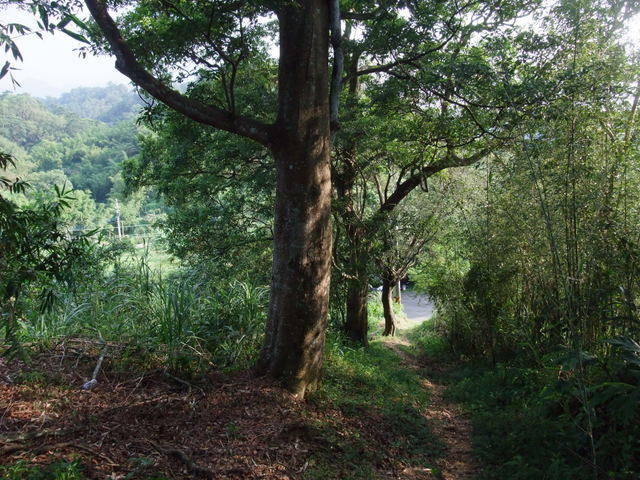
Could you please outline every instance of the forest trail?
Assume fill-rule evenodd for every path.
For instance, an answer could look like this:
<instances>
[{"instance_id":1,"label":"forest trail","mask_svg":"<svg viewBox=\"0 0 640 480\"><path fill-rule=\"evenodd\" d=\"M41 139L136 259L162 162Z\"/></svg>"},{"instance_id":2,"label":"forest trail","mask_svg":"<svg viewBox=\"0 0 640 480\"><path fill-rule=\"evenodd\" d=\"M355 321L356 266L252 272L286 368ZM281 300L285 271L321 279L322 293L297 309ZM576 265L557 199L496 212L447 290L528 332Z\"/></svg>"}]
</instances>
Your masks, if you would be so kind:
<instances>
[{"instance_id":1,"label":"forest trail","mask_svg":"<svg viewBox=\"0 0 640 480\"><path fill-rule=\"evenodd\" d=\"M445 454L435 462L444 480L471 480L475 479L479 470L479 466L473 454L472 441L472 427L470 417L462 410L461 406L446 399L445 394L446 386L433 379L427 378L421 371L422 387L429 392L429 404L423 414L428 421L434 433L443 443L445 447ZM404 331L400 331L399 335L385 340L385 345L399 356L402 364L408 368L418 371L427 368L429 372L442 373L448 368L444 365L430 362L428 358L419 358L411 352L412 343L407 339ZM404 472L406 480L425 480L438 478L433 474L412 470Z\"/></svg>"}]
</instances>

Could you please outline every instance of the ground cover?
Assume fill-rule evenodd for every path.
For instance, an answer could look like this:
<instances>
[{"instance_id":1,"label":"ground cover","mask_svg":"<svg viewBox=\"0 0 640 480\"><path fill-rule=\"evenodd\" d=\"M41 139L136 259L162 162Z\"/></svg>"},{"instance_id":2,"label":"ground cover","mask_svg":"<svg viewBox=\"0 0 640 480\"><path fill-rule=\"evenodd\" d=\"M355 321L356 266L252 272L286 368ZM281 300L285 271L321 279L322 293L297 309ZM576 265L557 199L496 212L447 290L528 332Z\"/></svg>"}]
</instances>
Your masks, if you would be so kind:
<instances>
[{"instance_id":1,"label":"ground cover","mask_svg":"<svg viewBox=\"0 0 640 480\"><path fill-rule=\"evenodd\" d=\"M420 479L445 478L439 468L448 450L432 426L429 410L429 394L418 371L401 362L397 353L377 339L369 348L352 348L336 337L329 343L324 387L305 402L300 402L272 384L252 377L248 371L224 373L212 369L193 378L183 377L148 363L136 363L125 349L113 344L98 377L98 385L87 392L79 388L90 377L102 347L89 340L67 338L45 348L32 347L32 364L3 359L0 365L0 462L4 479L36 479L44 473L55 479L93 478L131 479L244 478L287 479L358 479L373 478Z\"/></svg>"}]
</instances>

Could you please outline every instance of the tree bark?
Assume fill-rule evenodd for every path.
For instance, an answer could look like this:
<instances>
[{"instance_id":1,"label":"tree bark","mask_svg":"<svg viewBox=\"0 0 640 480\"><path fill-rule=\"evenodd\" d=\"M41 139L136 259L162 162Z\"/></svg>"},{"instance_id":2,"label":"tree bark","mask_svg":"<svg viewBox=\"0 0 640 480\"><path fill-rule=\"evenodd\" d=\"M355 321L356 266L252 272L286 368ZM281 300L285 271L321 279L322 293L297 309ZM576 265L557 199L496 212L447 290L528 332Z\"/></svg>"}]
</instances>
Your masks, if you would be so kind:
<instances>
[{"instance_id":1,"label":"tree bark","mask_svg":"<svg viewBox=\"0 0 640 480\"><path fill-rule=\"evenodd\" d=\"M382 300L385 324L385 329L383 333L384 336L394 336L396 332L396 323L393 308L393 300L392 295L394 286L396 282L389 278L384 278L383 281Z\"/></svg>"},{"instance_id":2,"label":"tree bark","mask_svg":"<svg viewBox=\"0 0 640 480\"><path fill-rule=\"evenodd\" d=\"M286 388L301 397L308 391L314 389L319 381L324 352L325 329L328 311L331 256L331 195L328 75L328 19L327 2L323 0L308 0L286 4L278 13L280 25L279 108L272 145L277 175L274 233L274 252L270 304L265 339L257 367L257 372L280 379Z\"/></svg>"},{"instance_id":3,"label":"tree bark","mask_svg":"<svg viewBox=\"0 0 640 480\"><path fill-rule=\"evenodd\" d=\"M352 241L362 244L360 239L357 237L350 240L350 258L348 271L350 276L347 288L347 306L345 328L345 332L352 341L367 345L368 341L368 276L366 266L367 255L362 253L362 245L353 244Z\"/></svg>"},{"instance_id":4,"label":"tree bark","mask_svg":"<svg viewBox=\"0 0 640 480\"><path fill-rule=\"evenodd\" d=\"M369 253L365 237L367 230L364 226L358 224L358 219L354 212L353 192L352 190L355 179L355 171L347 168L340 178L336 178L336 192L342 206L340 214L344 223L348 241L345 246L348 250L348 260L346 264L347 281L346 318L344 330L348 338L355 342L367 345L368 341L368 276L367 265Z\"/></svg>"}]
</instances>

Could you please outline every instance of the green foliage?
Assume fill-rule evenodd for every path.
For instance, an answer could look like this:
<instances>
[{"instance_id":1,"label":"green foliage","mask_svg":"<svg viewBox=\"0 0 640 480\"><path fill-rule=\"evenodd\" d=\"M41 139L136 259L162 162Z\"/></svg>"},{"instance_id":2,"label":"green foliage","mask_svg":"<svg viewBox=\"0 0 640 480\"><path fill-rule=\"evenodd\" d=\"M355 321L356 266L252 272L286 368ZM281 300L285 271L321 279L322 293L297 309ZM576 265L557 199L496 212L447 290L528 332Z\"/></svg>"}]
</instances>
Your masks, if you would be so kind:
<instances>
[{"instance_id":1,"label":"green foliage","mask_svg":"<svg viewBox=\"0 0 640 480\"><path fill-rule=\"evenodd\" d=\"M0 111L5 120L0 128L0 146L5 142L8 152L19 154L21 164L28 165L25 177L36 187L54 181L58 184L64 180L59 176L62 172L69 183L79 190L89 190L96 202L105 203L113 187L113 177L119 172L121 162L138 154L139 148L137 137L139 129L134 126L132 115L128 114L120 118L110 117L111 125L89 119L95 109L100 109L101 101L108 102L115 96L131 99L132 92L124 96L120 87L110 87L73 91L57 99L48 99L49 108L41 101L26 95L4 94L0 96ZM77 110L78 114L67 111L65 107ZM85 104L93 105L93 109L87 108Z\"/></svg>"},{"instance_id":2,"label":"green foliage","mask_svg":"<svg viewBox=\"0 0 640 480\"><path fill-rule=\"evenodd\" d=\"M171 252L178 257L197 264L203 261L216 264L216 272L237 278L248 275L267 283L272 239L272 220L274 200L274 172L271 159L263 149L252 142L239 140L225 132L216 131L189 120L165 108L157 107L148 124L154 132L142 138L142 154L123 163L123 176L130 191L153 185L170 209L161 224L167 234L167 244ZM215 92L205 84L194 87L192 96L209 99Z\"/></svg>"},{"instance_id":3,"label":"green foliage","mask_svg":"<svg viewBox=\"0 0 640 480\"><path fill-rule=\"evenodd\" d=\"M0 466L0 473L5 480L82 480L85 478L82 473L82 465L77 461L70 462L62 461L58 461L45 466L30 465L26 462L21 460L11 465L4 466Z\"/></svg>"},{"instance_id":4,"label":"green foliage","mask_svg":"<svg viewBox=\"0 0 640 480\"><path fill-rule=\"evenodd\" d=\"M149 267L149 256L138 257L116 244L105 249L97 249L86 260L91 269L85 267L83 277L77 278L73 288L58 291L59 300L51 310L43 313L30 309L17 334L21 340L46 344L66 336L93 336L96 328L106 340L117 342L125 346L125 354L120 360L122 367L148 367L151 362L182 374L196 375L212 366L225 369L248 368L255 360L263 334L268 289L245 282L212 280L210 271L177 270L166 278Z\"/></svg>"},{"instance_id":5,"label":"green foliage","mask_svg":"<svg viewBox=\"0 0 640 480\"><path fill-rule=\"evenodd\" d=\"M546 20L547 40L552 47L547 79L556 78L564 93L550 100L550 107L520 123L517 139L504 154L494 156L460 178L459 205L431 257L416 269L418 284L436 300L438 314L431 329L444 337L447 351L459 359L490 360L495 368L467 370L453 383L453 396L468 403L474 414L479 452L487 465L485 478L636 478L640 468L632 452L638 449L639 401L635 340L640 332L636 309L639 273L637 193L640 180L637 167L637 66L634 53L620 42L620 11L596 3L564 2Z\"/></svg>"},{"instance_id":6,"label":"green foliage","mask_svg":"<svg viewBox=\"0 0 640 480\"><path fill-rule=\"evenodd\" d=\"M125 120L131 120L135 118L141 109L142 101L138 95L130 88L124 85L116 85L111 83L104 87L87 87L75 88L61 95L57 98L46 98L45 103L54 111L63 111L70 112L81 118L96 120L112 125L118 124Z\"/></svg>"},{"instance_id":7,"label":"green foliage","mask_svg":"<svg viewBox=\"0 0 640 480\"><path fill-rule=\"evenodd\" d=\"M25 94L15 95L4 93L0 97L0 114L4 120L0 135L22 147L28 149L44 140L60 138L61 133L64 132L67 122L65 118L56 115L49 111L40 101Z\"/></svg>"},{"instance_id":8,"label":"green foliage","mask_svg":"<svg viewBox=\"0 0 640 480\"><path fill-rule=\"evenodd\" d=\"M512 364L500 364L493 370L457 372L463 379L456 381L451 389L454 398L465 401L473 413L477 436L476 443L483 460L488 464L484 478L550 479L585 478L597 472L598 477L625 479L636 478L640 470L634 451L640 447L640 436L638 408L638 386L607 381L603 371L590 370L594 383L586 387L588 398L584 404L583 384L578 371L565 371L558 376L558 369L525 368ZM584 433L591 416L596 455L594 460L589 436Z\"/></svg>"},{"instance_id":9,"label":"green foliage","mask_svg":"<svg viewBox=\"0 0 640 480\"><path fill-rule=\"evenodd\" d=\"M524 480L529 479L599 478L634 479L640 472L640 464L634 452L640 447L640 378L638 367L634 362L637 358L637 343L628 338L619 337L610 341L617 347L608 353L598 356L586 352L566 349L545 355L539 364L532 364L523 357L491 366L469 361L459 365L447 374L445 381L449 384L448 395L466 405L473 417L476 451L485 467L481 478L492 479L511 478ZM432 358L451 362L451 351L438 335L431 320L413 332L414 340Z\"/></svg>"},{"instance_id":10,"label":"green foliage","mask_svg":"<svg viewBox=\"0 0 640 480\"><path fill-rule=\"evenodd\" d=\"M637 158L637 77L635 54L620 41L622 14L615 7L605 16L606 7L592 3L561 3L544 21L550 66L547 77L561 83L564 94L549 99L550 107L520 122L509 150L494 156L461 178L459 206L433 257L419 269L421 283L437 301L442 328L456 353L491 357L494 362L522 354L534 357L563 345L575 350L603 351L602 339L615 335L637 336L640 332L635 308L638 279L637 209L633 208L640 179L633 159Z\"/></svg>"},{"instance_id":11,"label":"green foliage","mask_svg":"<svg viewBox=\"0 0 640 480\"><path fill-rule=\"evenodd\" d=\"M454 399L465 402L472 413L475 432L474 440L480 459L485 466L482 478L492 479L509 478L521 480L543 478L547 479L586 478L590 477L590 468L581 461L581 457L588 457L588 446L583 435L568 415L560 416L547 410L544 390L545 382L551 382L551 374L537 370L499 364L495 369L458 371L459 380L451 386L450 391Z\"/></svg>"},{"instance_id":12,"label":"green foliage","mask_svg":"<svg viewBox=\"0 0 640 480\"><path fill-rule=\"evenodd\" d=\"M38 293L33 295L40 298L40 312L51 308L55 299L54 285L64 282L71 282L71 272L75 261L83 255L89 247L86 235L72 236L62 227L61 216L63 211L73 199L71 190L54 186L55 194L51 201L41 201L21 207L0 195L0 295L1 317L5 332L4 337L12 344L12 348L19 348L16 339L17 324L26 312L25 301L29 289L35 289ZM0 185L11 193L24 193L28 185L18 180L12 181L0 176ZM13 162L10 156L1 153L0 168L4 169Z\"/></svg>"},{"instance_id":13,"label":"green foliage","mask_svg":"<svg viewBox=\"0 0 640 480\"><path fill-rule=\"evenodd\" d=\"M213 352L216 363L221 366L250 367L258 352L264 332L264 326L266 319L266 309L268 301L268 289L264 287L256 287L250 283L233 281L227 287L214 290L212 295L207 298L204 306L206 314L202 315L199 325L200 331L206 347Z\"/></svg>"},{"instance_id":14,"label":"green foliage","mask_svg":"<svg viewBox=\"0 0 640 480\"><path fill-rule=\"evenodd\" d=\"M326 417L328 423L319 423L313 427L332 449L320 450L312 454L309 467L304 478L315 479L330 479L341 478L364 479L372 478L377 466L388 456L405 463L424 466L430 464L436 456L442 454L442 446L432 433L421 411L427 405L428 399L425 391L421 386L418 373L401 365L396 354L380 343L372 342L369 348L354 348L338 334L329 335L328 340L324 382L322 388L308 398L311 405L330 411L336 409L342 413ZM386 451L381 451L372 444L386 444ZM376 435L375 442L371 440L370 435ZM336 456L335 450L342 452L341 456Z\"/></svg>"}]
</instances>

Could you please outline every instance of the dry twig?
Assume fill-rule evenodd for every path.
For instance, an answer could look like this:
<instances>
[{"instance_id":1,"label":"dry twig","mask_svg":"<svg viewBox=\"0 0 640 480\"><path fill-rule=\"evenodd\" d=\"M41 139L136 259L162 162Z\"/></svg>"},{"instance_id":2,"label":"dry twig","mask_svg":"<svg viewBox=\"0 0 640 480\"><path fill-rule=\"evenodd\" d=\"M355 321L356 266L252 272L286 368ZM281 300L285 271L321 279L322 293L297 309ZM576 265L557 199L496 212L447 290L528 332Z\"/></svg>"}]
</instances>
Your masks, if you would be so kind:
<instances>
[{"instance_id":1,"label":"dry twig","mask_svg":"<svg viewBox=\"0 0 640 480\"><path fill-rule=\"evenodd\" d=\"M213 477L214 473L213 471L196 463L192 460L182 451L178 449L174 448L164 448L152 441L148 440L151 445L160 453L167 456L174 456L184 463L191 472L198 475L203 475L209 477Z\"/></svg>"}]
</instances>

